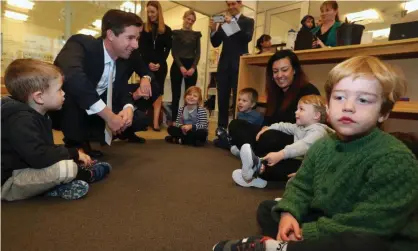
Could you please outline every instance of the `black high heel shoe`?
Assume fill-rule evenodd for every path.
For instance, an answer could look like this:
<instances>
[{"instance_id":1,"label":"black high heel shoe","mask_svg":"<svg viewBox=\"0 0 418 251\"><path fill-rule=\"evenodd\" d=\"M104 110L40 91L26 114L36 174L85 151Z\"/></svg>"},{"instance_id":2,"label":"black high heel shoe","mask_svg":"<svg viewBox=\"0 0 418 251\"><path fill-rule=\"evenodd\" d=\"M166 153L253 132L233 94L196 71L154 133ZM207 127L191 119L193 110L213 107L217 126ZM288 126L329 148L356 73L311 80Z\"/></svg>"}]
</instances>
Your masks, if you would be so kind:
<instances>
[{"instance_id":1,"label":"black high heel shoe","mask_svg":"<svg viewBox=\"0 0 418 251\"><path fill-rule=\"evenodd\" d=\"M161 130L161 128L156 128L152 127L152 130L158 132L162 131Z\"/></svg>"}]
</instances>

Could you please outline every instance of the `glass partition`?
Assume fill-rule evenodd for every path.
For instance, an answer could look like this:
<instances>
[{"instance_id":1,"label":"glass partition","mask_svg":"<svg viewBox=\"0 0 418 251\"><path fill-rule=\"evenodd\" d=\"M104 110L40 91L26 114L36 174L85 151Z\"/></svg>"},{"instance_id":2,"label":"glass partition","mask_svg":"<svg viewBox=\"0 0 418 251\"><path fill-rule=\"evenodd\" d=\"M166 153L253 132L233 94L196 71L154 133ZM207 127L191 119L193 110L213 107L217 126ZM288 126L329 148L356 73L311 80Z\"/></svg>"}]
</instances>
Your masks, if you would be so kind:
<instances>
[{"instance_id":1,"label":"glass partition","mask_svg":"<svg viewBox=\"0 0 418 251\"><path fill-rule=\"evenodd\" d=\"M38 59L52 63L67 39L74 34L81 33L99 37L101 32L101 17L110 9L120 9L137 13L138 15L147 13L140 8L145 6L144 1L101 1L97 0L85 1L49 1L10 0L6 1L1 1L1 46L2 54L1 61L2 77L6 68L14 59L21 58L33 58ZM202 35L201 42L201 56L198 68L199 74L198 84L203 87L206 86L206 60L209 37L208 25L209 19L207 16L197 13L197 19L193 28L197 31L201 31ZM161 1L164 16L167 25L174 29L180 29L182 25L182 20L183 14L188 8L169 1ZM164 86L169 89L166 92L166 99L171 100L171 94L170 85L169 83ZM129 82L134 83L138 81L138 77L134 75ZM172 62L172 58L170 55L167 62L170 68ZM144 23L147 17L142 16ZM24 2L18 6L14 5ZM167 79L169 82L169 73Z\"/></svg>"},{"instance_id":2,"label":"glass partition","mask_svg":"<svg viewBox=\"0 0 418 251\"><path fill-rule=\"evenodd\" d=\"M65 6L65 2L36 2L31 6L24 6L18 7L9 4L3 0L1 3L1 25L2 37L1 41L2 55L1 61L2 75L3 77L5 69L14 59L21 58L34 58L50 62L52 62L63 44L65 22L63 12Z\"/></svg>"},{"instance_id":3,"label":"glass partition","mask_svg":"<svg viewBox=\"0 0 418 251\"><path fill-rule=\"evenodd\" d=\"M299 28L300 20L299 18L301 10L300 8L297 8L271 15L270 20L270 37L271 35L274 43L286 43L289 30L293 30L297 31Z\"/></svg>"},{"instance_id":4,"label":"glass partition","mask_svg":"<svg viewBox=\"0 0 418 251\"><path fill-rule=\"evenodd\" d=\"M100 22L93 25L96 20L100 20L104 13L111 8L120 8L122 1L109 2L91 1L16 1L10 0L1 2L2 11L1 14L1 25L2 35L1 39L2 57L1 65L3 77L4 71L11 61L18 58L34 58L49 62L53 61L69 36L73 34L82 33L89 34L95 36L100 36ZM20 5L16 6L16 3L25 3Z\"/></svg>"}]
</instances>

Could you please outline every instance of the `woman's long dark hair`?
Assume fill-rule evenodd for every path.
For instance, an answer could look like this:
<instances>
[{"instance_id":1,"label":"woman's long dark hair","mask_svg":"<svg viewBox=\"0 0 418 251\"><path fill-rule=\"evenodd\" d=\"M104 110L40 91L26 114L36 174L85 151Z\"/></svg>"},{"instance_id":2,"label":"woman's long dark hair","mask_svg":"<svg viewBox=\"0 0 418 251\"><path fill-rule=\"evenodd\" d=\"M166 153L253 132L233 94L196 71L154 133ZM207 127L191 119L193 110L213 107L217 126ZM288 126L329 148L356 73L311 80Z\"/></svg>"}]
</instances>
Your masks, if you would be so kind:
<instances>
[{"instance_id":1,"label":"woman's long dark hair","mask_svg":"<svg viewBox=\"0 0 418 251\"><path fill-rule=\"evenodd\" d=\"M267 34L264 34L262 35L257 39L256 44L256 48L260 51L256 54L261 54L262 52L262 44L263 42L271 40L271 36Z\"/></svg>"},{"instance_id":2,"label":"woman's long dark hair","mask_svg":"<svg viewBox=\"0 0 418 251\"><path fill-rule=\"evenodd\" d=\"M267 103L266 116L272 116L275 112L277 108L284 112L291 103L297 96L301 88L309 83L297 56L293 51L289 50L282 50L277 52L269 59L266 71L266 78L267 99ZM292 83L289 88L285 93L285 97L281 104L277 104L277 97L282 90L275 82L273 78L273 71L272 67L274 63L279 60L284 58L288 58L290 62L295 73ZM280 105L280 107L276 106Z\"/></svg>"}]
</instances>

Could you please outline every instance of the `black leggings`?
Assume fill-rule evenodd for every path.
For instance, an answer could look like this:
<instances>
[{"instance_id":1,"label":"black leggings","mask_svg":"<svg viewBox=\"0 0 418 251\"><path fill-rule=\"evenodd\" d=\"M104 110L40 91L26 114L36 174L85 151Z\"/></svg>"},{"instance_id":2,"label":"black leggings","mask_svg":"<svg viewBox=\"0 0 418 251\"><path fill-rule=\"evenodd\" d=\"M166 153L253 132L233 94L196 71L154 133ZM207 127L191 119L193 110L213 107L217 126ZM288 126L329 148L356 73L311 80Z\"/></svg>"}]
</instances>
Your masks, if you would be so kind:
<instances>
[{"instance_id":1,"label":"black leggings","mask_svg":"<svg viewBox=\"0 0 418 251\"><path fill-rule=\"evenodd\" d=\"M240 149L243 144L247 143L251 145L254 152L258 157L263 157L271 152L277 152L281 150L286 146L292 144L294 140L292 135L288 135L276 130L268 130L261 135L258 141L256 141L256 137L262 126L251 124L246 121L237 119L232 121L229 126L229 134L232 139L232 144L235 145ZM285 159L271 167L267 167L264 173L262 173L260 177L269 181L284 181L288 179L287 175L296 172L301 165L301 161L296 159Z\"/></svg>"},{"instance_id":2,"label":"black leggings","mask_svg":"<svg viewBox=\"0 0 418 251\"><path fill-rule=\"evenodd\" d=\"M321 238L314 240L305 240L298 242L289 242L287 249L289 251L318 251L327 250L350 251L354 250L365 251L389 251L389 246L387 241L373 235L365 234L345 233L341 233L326 237ZM262 235L276 239L278 231L279 222L274 219L272 215L272 207L281 202L279 202L270 200L261 202L257 211L257 221L261 229ZM302 220L303 223L317 221L317 219L324 215L318 212L311 211L309 215Z\"/></svg>"},{"instance_id":3,"label":"black leggings","mask_svg":"<svg viewBox=\"0 0 418 251\"><path fill-rule=\"evenodd\" d=\"M183 76L180 70L180 68L174 61L173 63L170 70L171 85L172 95L172 117L174 122L176 120L178 111L181 92L182 82ZM189 87L197 85L196 84L198 75L197 69L195 69L195 71L193 75L184 79L185 83L185 92ZM194 59L181 58L182 59L180 59L184 67L188 70L190 69L194 61Z\"/></svg>"},{"instance_id":4,"label":"black leggings","mask_svg":"<svg viewBox=\"0 0 418 251\"><path fill-rule=\"evenodd\" d=\"M207 137L208 135L208 131L204 129L199 129L195 131L190 130L184 135L182 131L179 127L174 126L170 126L167 130L170 136L180 138L183 140L184 144L195 145L201 145L206 142Z\"/></svg>"},{"instance_id":5,"label":"black leggings","mask_svg":"<svg viewBox=\"0 0 418 251\"><path fill-rule=\"evenodd\" d=\"M228 127L228 132L231 138L232 139L231 144L236 146L240 149L242 145L247 143L251 145L251 146L255 146L256 142L256 136L258 133L262 128L262 126L258 125L252 124L244 120L237 119L233 119L230 123Z\"/></svg>"}]
</instances>

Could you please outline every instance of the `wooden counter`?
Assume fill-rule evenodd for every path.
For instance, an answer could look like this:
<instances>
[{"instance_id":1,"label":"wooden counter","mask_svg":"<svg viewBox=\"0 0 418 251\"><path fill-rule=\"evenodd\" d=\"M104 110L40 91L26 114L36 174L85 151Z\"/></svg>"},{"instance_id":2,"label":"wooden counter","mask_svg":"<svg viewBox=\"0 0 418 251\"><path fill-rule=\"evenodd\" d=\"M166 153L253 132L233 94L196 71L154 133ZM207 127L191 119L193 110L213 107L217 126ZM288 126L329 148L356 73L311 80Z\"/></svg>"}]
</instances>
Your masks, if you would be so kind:
<instances>
[{"instance_id":1,"label":"wooden counter","mask_svg":"<svg viewBox=\"0 0 418 251\"><path fill-rule=\"evenodd\" d=\"M395 59L418 58L418 38L411 39L408 39L384 42L369 44L334 47L331 48L315 49L295 51L302 65L303 64L314 64L333 63L340 62L352 56L365 55L377 56L383 59ZM250 55L242 56L240 62L243 62L249 65L266 66L269 59L273 53L265 53L267 54L255 55Z\"/></svg>"},{"instance_id":2,"label":"wooden counter","mask_svg":"<svg viewBox=\"0 0 418 251\"><path fill-rule=\"evenodd\" d=\"M377 43L361 45L356 45L319 49L295 51L302 65L336 63L340 62L352 56L365 55L377 56L382 59L388 60L395 59L417 59L418 66L418 38L409 39ZM238 90L248 87L252 87L258 91L260 96L259 103L266 103L266 94L265 90L266 82L266 65L272 53L257 55L248 55L240 57L240 65L238 83ZM396 117L410 119L418 119L418 102L412 101L410 102L398 102L395 106L393 112L397 114ZM322 74L328 74L327 71Z\"/></svg>"}]
</instances>

